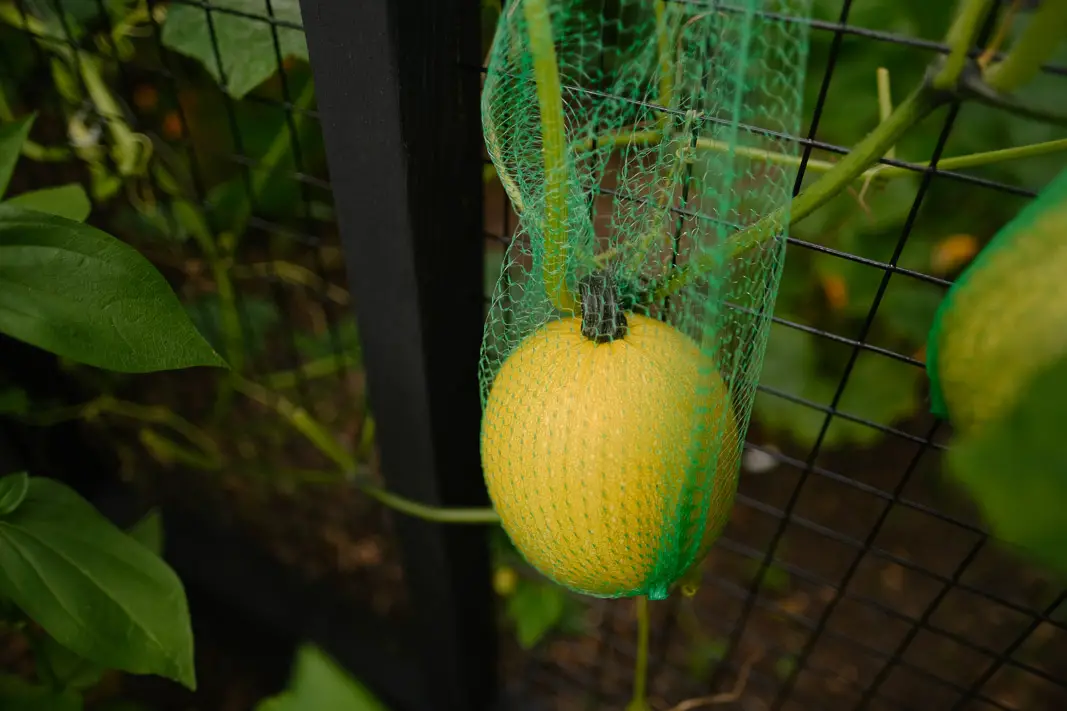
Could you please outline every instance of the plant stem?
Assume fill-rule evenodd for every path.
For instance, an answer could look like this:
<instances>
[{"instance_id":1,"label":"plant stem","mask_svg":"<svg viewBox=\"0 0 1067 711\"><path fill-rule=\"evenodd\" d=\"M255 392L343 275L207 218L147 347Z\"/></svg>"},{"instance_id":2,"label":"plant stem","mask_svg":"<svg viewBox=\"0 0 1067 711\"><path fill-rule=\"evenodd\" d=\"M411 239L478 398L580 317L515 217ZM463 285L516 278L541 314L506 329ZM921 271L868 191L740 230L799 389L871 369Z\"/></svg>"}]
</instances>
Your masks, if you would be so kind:
<instances>
[{"instance_id":1,"label":"plant stem","mask_svg":"<svg viewBox=\"0 0 1067 711\"><path fill-rule=\"evenodd\" d=\"M1052 154L1067 150L1066 138L1022 146L988 151L940 159L938 169L951 170L993 164L1028 157ZM663 139L660 133L652 130L636 132L632 134L615 134L602 136L598 140L599 145L626 145L630 143L637 145L655 145ZM786 154L741 146L732 149L739 155L780 165L799 166L801 162L800 157ZM883 164L868 169L856 177L856 180L871 178L887 178L915 174L916 168ZM725 151L730 149L728 143L705 138L697 138L695 145L698 150ZM807 172L826 173L833 169L838 163L824 160L810 159L806 165ZM917 168L925 167L929 162L911 164Z\"/></svg>"},{"instance_id":2,"label":"plant stem","mask_svg":"<svg viewBox=\"0 0 1067 711\"><path fill-rule=\"evenodd\" d=\"M213 469L221 466L222 457L214 441L200 429L165 406L147 406L126 401L116 400L105 396L97 401L97 408L101 411L135 420L164 426L178 433L200 450Z\"/></svg>"},{"instance_id":3,"label":"plant stem","mask_svg":"<svg viewBox=\"0 0 1067 711\"><path fill-rule=\"evenodd\" d=\"M656 21L656 26L659 72L659 92L658 101L660 106L670 107L673 90L673 74L671 58L671 47L666 8L664 0L655 0L654 9ZM664 122L670 119L665 115L663 115Z\"/></svg>"},{"instance_id":4,"label":"plant stem","mask_svg":"<svg viewBox=\"0 0 1067 711\"><path fill-rule=\"evenodd\" d=\"M955 87L966 63L968 53L982 21L992 0L964 0L963 6L946 36L946 41L951 47L950 53L941 69L932 80L933 88L941 90L949 90Z\"/></svg>"},{"instance_id":5,"label":"plant stem","mask_svg":"<svg viewBox=\"0 0 1067 711\"><path fill-rule=\"evenodd\" d=\"M331 434L304 409L294 404L283 396L263 386L236 375L234 382L237 390L279 414L344 472L350 476L357 472L359 467L354 457L341 446ZM355 483L360 489L383 504L402 513L426 520L443 523L489 524L499 522L499 517L492 508L448 508L428 506L397 495L357 479Z\"/></svg>"},{"instance_id":6,"label":"plant stem","mask_svg":"<svg viewBox=\"0 0 1067 711\"><path fill-rule=\"evenodd\" d=\"M333 436L303 408L293 403L282 395L235 374L232 379L235 389L260 404L273 410L304 436L321 452L345 472L355 472L357 465L355 458L339 444Z\"/></svg>"},{"instance_id":7,"label":"plant stem","mask_svg":"<svg viewBox=\"0 0 1067 711\"><path fill-rule=\"evenodd\" d=\"M940 103L932 91L921 85L901 103L888 118L872 131L826 174L793 200L789 210L790 221L796 221L804 218L829 201L854 180L860 177L867 168L881 157L889 147L893 146L901 136L935 109Z\"/></svg>"},{"instance_id":8,"label":"plant stem","mask_svg":"<svg viewBox=\"0 0 1067 711\"><path fill-rule=\"evenodd\" d=\"M1014 42L1008 55L985 72L984 79L987 86L999 93L1009 93L1031 81L1060 45L1067 33L1067 0L1044 0L1033 13L1019 38Z\"/></svg>"},{"instance_id":9,"label":"plant stem","mask_svg":"<svg viewBox=\"0 0 1067 711\"><path fill-rule=\"evenodd\" d=\"M347 305L349 301L349 293L344 289L328 282L314 271L295 263L282 260L267 261L245 265L240 265L233 267L232 272L235 277L242 278L276 277L285 282L315 290L322 294L339 305Z\"/></svg>"},{"instance_id":10,"label":"plant stem","mask_svg":"<svg viewBox=\"0 0 1067 711\"><path fill-rule=\"evenodd\" d=\"M879 66L876 71L877 93L879 108L879 113L880 121L884 122L891 116L893 108L892 105L890 75L888 69ZM891 159L895 158L895 148L891 146L885 153L885 157Z\"/></svg>"},{"instance_id":11,"label":"plant stem","mask_svg":"<svg viewBox=\"0 0 1067 711\"><path fill-rule=\"evenodd\" d=\"M576 303L566 284L567 167L563 109L559 75L551 23L546 0L523 0L522 5L527 25L539 106L545 189L544 259L543 274L546 291L553 305L560 310L574 312Z\"/></svg>"},{"instance_id":12,"label":"plant stem","mask_svg":"<svg viewBox=\"0 0 1067 711\"><path fill-rule=\"evenodd\" d=\"M219 258L217 256L210 259L219 303L219 315L227 359L234 373L243 372L245 364L244 334L236 304L236 294L229 271L231 260L227 258Z\"/></svg>"},{"instance_id":13,"label":"plant stem","mask_svg":"<svg viewBox=\"0 0 1067 711\"><path fill-rule=\"evenodd\" d=\"M954 170L998 163L1024 158L1051 154L1067 150L1067 139L1059 139L1036 144L964 155L940 160L938 164L938 169L949 170ZM881 176L894 175L911 172L906 168L898 166L885 166ZM920 166L928 166L930 162L922 162Z\"/></svg>"},{"instance_id":14,"label":"plant stem","mask_svg":"<svg viewBox=\"0 0 1067 711\"><path fill-rule=\"evenodd\" d=\"M134 175L143 163L142 152L152 145L149 141L142 142L122 118L121 108L101 75L101 63L94 57L84 52L78 51L77 64L87 91L99 115L105 119L114 143L113 150L120 175L125 176Z\"/></svg>"},{"instance_id":15,"label":"plant stem","mask_svg":"<svg viewBox=\"0 0 1067 711\"><path fill-rule=\"evenodd\" d=\"M80 71L82 82L99 116L106 121L114 143L113 148L120 174L124 176L134 175L143 164L143 151L150 149L151 143L132 130L123 118L120 106L101 75L101 63L91 54L56 43L55 38L49 36L47 27L35 18L23 15L12 3L5 3L0 6L0 20L33 36L40 45Z\"/></svg>"},{"instance_id":16,"label":"plant stem","mask_svg":"<svg viewBox=\"0 0 1067 711\"><path fill-rule=\"evenodd\" d=\"M104 395L83 404L64 407L49 411L29 415L23 418L26 422L39 426L48 426L76 419L93 420L101 414L109 414L148 424L163 426L179 434L202 452L201 460L207 468L220 468L222 463L222 455L214 441L203 431L165 406L148 406L116 399L110 396Z\"/></svg>"},{"instance_id":17,"label":"plant stem","mask_svg":"<svg viewBox=\"0 0 1067 711\"><path fill-rule=\"evenodd\" d=\"M638 629L637 652L634 675L633 694L632 700L628 705L626 711L645 711L649 709L646 698L648 655L650 624L647 596L638 596L635 601Z\"/></svg>"},{"instance_id":18,"label":"plant stem","mask_svg":"<svg viewBox=\"0 0 1067 711\"><path fill-rule=\"evenodd\" d=\"M997 27L993 38L986 46L983 51L975 61L984 72L985 69L998 52L1011 28L1014 23L1015 17L1023 0L1011 0L1011 3L1000 20Z\"/></svg>"},{"instance_id":19,"label":"plant stem","mask_svg":"<svg viewBox=\"0 0 1067 711\"><path fill-rule=\"evenodd\" d=\"M732 253L736 255L777 234L789 223L796 223L829 201L855 180L909 129L936 108L939 104L938 95L927 86L922 85L906 98L894 111L890 117L879 125L817 181L795 198L789 206L777 209L735 235ZM712 252L704 257L674 270L670 277L653 294L657 301L675 293L691 280L718 264L722 256Z\"/></svg>"},{"instance_id":20,"label":"plant stem","mask_svg":"<svg viewBox=\"0 0 1067 711\"><path fill-rule=\"evenodd\" d=\"M205 470L214 470L220 468L220 463L212 460L159 434L149 427L142 427L139 432L139 440L155 459L162 462L167 463L176 461L186 465Z\"/></svg>"},{"instance_id":21,"label":"plant stem","mask_svg":"<svg viewBox=\"0 0 1067 711\"><path fill-rule=\"evenodd\" d=\"M736 255L753 247L807 216L839 194L891 148L903 134L923 119L947 99L947 90L956 88L965 65L966 55L972 44L991 0L965 0L945 39L952 49L947 61L930 83L922 83L884 120L818 180L792 200L791 204L775 210L735 235L732 254ZM659 300L674 293L703 272L714 268L722 256L711 253L671 272L668 277L653 293L653 299Z\"/></svg>"},{"instance_id":22,"label":"plant stem","mask_svg":"<svg viewBox=\"0 0 1067 711\"><path fill-rule=\"evenodd\" d=\"M388 492L383 489L367 484L358 484L362 491L388 507L405 514L428 521L440 523L467 524L498 524L500 520L498 515L492 508L449 508L428 506Z\"/></svg>"},{"instance_id":23,"label":"plant stem","mask_svg":"<svg viewBox=\"0 0 1067 711\"><path fill-rule=\"evenodd\" d=\"M285 389L295 387L299 379L312 379L331 375L346 367L352 367L358 365L358 359L348 354L344 354L339 358L333 355L314 360L303 364L299 369L276 372L262 377L270 388L279 389Z\"/></svg>"}]
</instances>

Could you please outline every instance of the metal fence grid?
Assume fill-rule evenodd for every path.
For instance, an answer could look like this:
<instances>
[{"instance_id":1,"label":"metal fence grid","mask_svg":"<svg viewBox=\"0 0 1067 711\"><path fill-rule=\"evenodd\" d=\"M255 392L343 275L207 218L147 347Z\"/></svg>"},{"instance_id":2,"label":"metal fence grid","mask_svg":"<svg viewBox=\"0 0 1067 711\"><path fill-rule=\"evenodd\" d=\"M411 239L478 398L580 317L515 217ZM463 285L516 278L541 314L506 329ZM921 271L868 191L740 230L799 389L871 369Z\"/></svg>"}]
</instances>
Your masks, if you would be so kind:
<instances>
[{"instance_id":1,"label":"metal fence grid","mask_svg":"<svg viewBox=\"0 0 1067 711\"><path fill-rule=\"evenodd\" d=\"M1067 593L1022 580L1023 570L997 551L984 527L931 501L920 479L932 473L945 446L941 424L926 417L917 433L878 423L838 409L852 370L862 352L921 369L919 358L866 342L891 279L915 279L946 288L948 280L897 266L932 182L946 180L972 184L977 200L1000 194L1033 197L1028 189L937 167L943 148L958 124L959 105L952 105L943 116L943 128L928 167L889 158L881 162L912 171L922 179L891 257L883 262L790 237L789 253L805 250L852 262L883 273L870 309L858 333L835 333L777 317L775 323L832 341L851 352L831 401L823 404L765 386L761 391L822 413L821 431L808 451L781 452L751 437L747 448L775 458L777 483L767 484L768 475L743 477L733 524L714 551L697 604L677 598L654 606L652 693L673 699L727 689L742 675L748 682L739 709L948 709L952 711L1060 707L1067 696L1067 625L1060 609ZM283 118L292 168L278 172L268 156L253 156L243 140L237 100L221 92L231 146L219 156L239 167L245 197L254 208L248 220L250 244L268 264L275 261L272 237L298 242L320 282L304 287L323 307L335 365L326 376L298 367L297 336L288 319L281 319L282 345L250 364L252 374L291 369L296 401L314 411L318 392L311 384L337 384L347 370L338 324L345 305L331 297L330 288L343 284L343 270L335 265L341 245L330 222L313 218L316 204L335 204L330 179L307 166L300 123L320 124L320 110L297 104L282 51L279 30L303 30L302 25L277 17L272 0L263 0L262 11L248 11L255 3L171 2L203 9L221 87L228 82L214 27L219 16L241 17L270 27L280 81L275 94L252 93L241 100L275 109ZM520 687L530 696L581 702L576 708L615 708L625 703L634 654L633 625L626 603L594 603L592 617L600 620L594 631L580 639L554 638L524 661ZM155 57L135 69L83 42L64 21L61 36L26 38L25 46L0 44L0 72L16 66L21 52L32 53L40 77L47 77L46 43L69 47L117 67L120 94L128 99L145 79L165 91L178 116L178 126L168 129L129 104L119 116L102 116L89 99L83 107L103 131L110 120L120 120L185 154L192 174L191 197L211 215L214 207L202 177L180 94L188 82L187 63L162 44L157 0L147 0ZM805 164L815 150L844 155L849 149L818 140L818 129L845 37L894 44L929 55L948 51L939 43L848 24L854 0L843 0L837 22L811 21L812 31L834 35L825 67L820 92L805 135L790 137L802 146ZM893 466L895 479L875 485L823 450L823 439L836 418L875 429L887 436L877 452ZM256 174L271 170L298 185L301 207L295 219L282 222L260 216ZM694 622L707 633L726 638L711 675L698 682L685 674L679 643ZM844 500L863 512L861 524L843 530L803 513L805 496L812 490ZM506 244L515 224L505 196L490 186L486 206L500 226L485 224L488 250ZM923 589L922 604L908 608L859 582L886 574ZM909 517L931 519L945 531L946 541L907 541L884 533ZM293 310L292 285L268 268L259 285L281 314ZM818 542L834 565L790 560L783 546L796 537ZM1028 704L1000 696L994 687L1009 675L1038 690ZM46 79L23 102L41 112L62 112ZM806 604L768 590L768 579L778 570L787 572ZM955 629L938 620L948 606L966 608L971 625ZM922 548L939 543L953 547L953 562L929 563ZM53 178L47 165L28 162L38 183ZM106 32L114 31L103 0L96 0ZM30 0L13 0L24 23L30 13ZM33 5L62 9L64 0L39 0ZM1065 76L1067 67L1044 67L1046 73ZM53 126L51 138L60 143L68 138ZM953 647L948 657L923 651ZM238 289L239 307L247 292ZM251 318L240 308L246 327Z\"/></svg>"},{"instance_id":2,"label":"metal fence grid","mask_svg":"<svg viewBox=\"0 0 1067 711\"><path fill-rule=\"evenodd\" d=\"M819 433L807 452L784 453L750 436L745 448L773 458L781 469L796 473L787 487L750 486L743 478L736 505L744 518L761 517L764 530L754 534L752 526L731 526L717 544L700 595L714 597L716 613L697 613L692 602L675 598L654 606L649 687L663 699L704 698L714 689L722 694L717 702L748 709L969 709L1058 708L1067 698L1067 670L1054 660L1067 649L1067 627L1062 616L1067 590L1022 590L1026 585L990 585L989 575L1010 578L1020 573L1013 561L991 551L993 539L980 523L925 501L930 491L919 479L937 475L937 461L946 448L943 421L921 416L917 434L863 418L838 408L858 357L864 352L923 369L923 360L867 342L891 278L915 279L946 289L950 280L897 266L933 180L952 180L972 185L976 200L1003 194L1033 198L1033 190L937 166L961 111L957 101L944 114L939 138L927 166L884 157L880 162L923 176L890 258L882 262L790 236L786 255L805 249L882 272L876 295L858 333L836 333L775 316L773 322L848 347L851 355L828 404L761 384L759 391L817 411L823 418ZM529 663L531 683L552 696L561 683L571 690L552 698L584 709L621 708L628 700L627 670L633 667L635 624L628 608L617 603L597 604L596 648L583 654L574 643L573 663L560 663L555 653ZM807 135L787 137L804 147L796 185L798 193L813 150L845 155L849 148L818 140L818 130L845 36L890 43L929 55L949 53L945 44L848 24L854 0L844 0L837 22L795 19L833 37L825 66L809 66L809 72L823 72L817 103L810 108ZM894 480L875 487L862 473L824 465L824 437L836 417L885 434L893 454ZM706 633L727 639L708 679L696 684L682 672L687 660L672 654L672 645L684 632L679 617L693 617ZM891 517L908 515L936 520L955 541L952 564L924 564L920 547L945 541L908 541L884 532ZM862 500L865 521L848 533L797 512L804 494ZM908 579L906 585L924 587L922 604L911 610L856 582L874 577L876 565ZM784 554L785 542L794 536L818 541L842 559L832 572L819 572L821 565L791 563ZM767 591L766 580L775 570L784 571L801 590L810 612L802 615L795 601ZM1029 700L998 698L991 687L1011 674L1038 688ZM491 199L501 201L499 228L486 238L506 246L516 219L501 189ZM938 623L939 612L954 605L969 609L976 628L952 630ZM920 652L947 643L960 650L940 659ZM839 619L865 619L870 627L850 628L835 624ZM743 678L746 695L734 700L729 692ZM1067 67L1044 66L1046 74L1067 75ZM1032 649L1039 635L1044 648L1035 664ZM972 58L993 29L991 16ZM756 563L755 571L738 569L737 560ZM980 583L968 581L979 567L985 569ZM680 220L689 215L676 206Z\"/></svg>"}]
</instances>

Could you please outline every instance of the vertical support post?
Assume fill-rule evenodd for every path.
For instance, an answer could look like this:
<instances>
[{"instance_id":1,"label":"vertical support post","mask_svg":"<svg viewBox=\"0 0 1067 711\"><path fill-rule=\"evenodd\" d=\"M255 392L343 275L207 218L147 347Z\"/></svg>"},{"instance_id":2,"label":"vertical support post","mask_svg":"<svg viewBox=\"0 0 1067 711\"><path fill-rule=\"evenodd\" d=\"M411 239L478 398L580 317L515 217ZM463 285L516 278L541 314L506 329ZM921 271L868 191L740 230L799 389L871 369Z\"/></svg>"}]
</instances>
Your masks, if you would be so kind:
<instances>
[{"instance_id":1,"label":"vertical support post","mask_svg":"<svg viewBox=\"0 0 1067 711\"><path fill-rule=\"evenodd\" d=\"M479 4L464 0L301 0L337 215L361 337L371 406L376 422L383 473L389 490L428 504L463 506L489 505L480 470L479 442L480 412L477 369L483 321L483 265L479 54ZM398 515L395 522L413 606L412 630L435 711L481 711L494 703L496 684L496 643L486 526L436 524Z\"/></svg>"}]
</instances>

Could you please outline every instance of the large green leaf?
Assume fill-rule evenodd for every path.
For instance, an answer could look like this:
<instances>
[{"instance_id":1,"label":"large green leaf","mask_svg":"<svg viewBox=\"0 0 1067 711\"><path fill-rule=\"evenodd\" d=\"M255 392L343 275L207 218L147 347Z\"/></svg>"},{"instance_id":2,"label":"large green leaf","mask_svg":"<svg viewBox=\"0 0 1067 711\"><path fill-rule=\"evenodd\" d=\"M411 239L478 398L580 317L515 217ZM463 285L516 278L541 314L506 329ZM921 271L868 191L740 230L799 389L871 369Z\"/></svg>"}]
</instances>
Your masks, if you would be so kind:
<instances>
[{"instance_id":1,"label":"large green leaf","mask_svg":"<svg viewBox=\"0 0 1067 711\"><path fill-rule=\"evenodd\" d=\"M1067 496L1067 449L1063 445L1063 423L1067 421L1067 356L1033 377L1024 389L1014 406L994 420L957 438L947 456L948 471L972 496L997 537L1021 548L1036 560L1063 574L1067 574L1067 521L1063 509Z\"/></svg>"},{"instance_id":2,"label":"large green leaf","mask_svg":"<svg viewBox=\"0 0 1067 711\"><path fill-rule=\"evenodd\" d=\"M12 513L19 507L27 494L29 478L25 471L0 477L0 516L4 516Z\"/></svg>"},{"instance_id":3,"label":"large green leaf","mask_svg":"<svg viewBox=\"0 0 1067 711\"><path fill-rule=\"evenodd\" d=\"M6 191L21 151L22 146L27 138L36 116L30 115L18 121L0 126L0 199Z\"/></svg>"},{"instance_id":4,"label":"large green leaf","mask_svg":"<svg viewBox=\"0 0 1067 711\"><path fill-rule=\"evenodd\" d=\"M520 580L515 592L508 597L506 609L507 615L514 623L517 640L522 648L529 649L536 645L546 634L562 622L566 614L566 592L558 585L541 581Z\"/></svg>"},{"instance_id":5,"label":"large green leaf","mask_svg":"<svg viewBox=\"0 0 1067 711\"><path fill-rule=\"evenodd\" d=\"M59 643L79 656L99 664L137 674L157 674L171 678L195 689L192 630L182 582L167 564L142 545L119 530L70 488L53 480L31 477L28 492L22 504L12 513L0 519L0 595L9 598Z\"/></svg>"},{"instance_id":6,"label":"large green leaf","mask_svg":"<svg viewBox=\"0 0 1067 711\"><path fill-rule=\"evenodd\" d=\"M197 366L226 366L224 362L192 324L172 290L157 270L132 247L97 229L63 218L4 204L0 206L0 331L36 346L81 363L120 372L145 372Z\"/></svg>"},{"instance_id":7,"label":"large green leaf","mask_svg":"<svg viewBox=\"0 0 1067 711\"><path fill-rule=\"evenodd\" d=\"M385 707L360 683L349 675L329 657L316 647L303 644L298 650L292 676L287 690L278 695L260 702L255 711L386 711Z\"/></svg>"},{"instance_id":8,"label":"large green leaf","mask_svg":"<svg viewBox=\"0 0 1067 711\"><path fill-rule=\"evenodd\" d=\"M170 4L162 35L163 43L170 48L199 61L220 84L225 80L225 89L236 98L242 97L274 74L279 69L272 28L263 0L216 0L212 6L218 9L210 14L214 37L208 25L208 14L201 7L174 3ZM295 57L307 60L308 52L303 32L289 27L277 26L278 42L282 58ZM301 21L299 0L272 0L273 19L299 25ZM228 13L224 10L230 10L254 17Z\"/></svg>"},{"instance_id":9,"label":"large green leaf","mask_svg":"<svg viewBox=\"0 0 1067 711\"><path fill-rule=\"evenodd\" d=\"M73 183L65 185L27 192L8 199L5 204L39 211L63 217L78 222L82 222L89 216L92 206L90 200L81 184Z\"/></svg>"}]
</instances>

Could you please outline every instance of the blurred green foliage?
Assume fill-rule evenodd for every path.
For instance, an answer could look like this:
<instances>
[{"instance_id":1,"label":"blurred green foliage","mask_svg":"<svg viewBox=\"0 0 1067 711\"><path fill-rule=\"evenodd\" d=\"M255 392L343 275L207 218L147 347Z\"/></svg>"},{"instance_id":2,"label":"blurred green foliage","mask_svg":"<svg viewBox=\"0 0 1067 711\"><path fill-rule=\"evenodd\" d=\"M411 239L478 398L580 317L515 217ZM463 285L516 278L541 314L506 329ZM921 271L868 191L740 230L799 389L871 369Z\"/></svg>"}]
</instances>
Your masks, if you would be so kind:
<instances>
[{"instance_id":1,"label":"blurred green foliage","mask_svg":"<svg viewBox=\"0 0 1067 711\"><path fill-rule=\"evenodd\" d=\"M803 446L814 444L853 351L846 343L777 324L771 332L761 383L807 404L762 391L757 397L754 417L771 437L783 437ZM1025 203L1026 198L947 178L931 180L897 265L947 279ZM876 38L844 34L815 138L846 148L861 140L880 121L876 77L879 67L889 71L892 98L900 100L921 81L936 52ZM775 315L792 322L854 341L862 335L885 271L872 265L791 245L788 252ZM873 181L865 190L861 181L790 230L793 237L867 260L889 262L908 220L921 182L920 173ZM842 413L883 426L898 425L923 411L925 376L922 368L867 351L860 353L837 407ZM919 360L944 288L907 276L891 276L865 338L868 343ZM941 156L948 157L1036 143L1062 137L1062 129L980 105L966 104L960 111ZM925 0L871 1L852 4L846 23L908 38L940 42L951 22L956 3L931 3ZM968 170L976 176L1035 190L1049 180L1063 161L1054 154ZM804 94L804 132L811 124L834 39L833 31L814 28ZM931 159L949 110L942 108L907 134L895 149L897 159L920 163ZM834 418L825 435L823 446L872 445L885 435L880 430L846 418ZM1050 109L1067 110L1062 77L1045 74L1019 95L1030 103ZM482 0L483 52L487 52L500 9L499 0ZM841 0L813 0L813 18L833 23L840 19ZM839 160L839 154L815 150L812 159ZM1025 13L1017 19L1009 38L1026 25ZM803 185L810 185L821 173L808 171ZM499 256L493 251L489 274L495 275ZM590 1L590 11L598 11L602 3ZM1067 50L1057 60L1067 61Z\"/></svg>"},{"instance_id":2,"label":"blurred green foliage","mask_svg":"<svg viewBox=\"0 0 1067 711\"><path fill-rule=\"evenodd\" d=\"M1067 419L1067 359L1066 355L1032 378L1009 411L998 415L995 419L958 437L948 455L949 472L970 494L978 504L984 517L998 538L1021 549L1036 562L1051 569L1061 578L1067 574L1067 519L1063 515L1063 506L1067 498L1067 451L1062 444L1062 428Z\"/></svg>"},{"instance_id":3,"label":"blurred green foliage","mask_svg":"<svg viewBox=\"0 0 1067 711\"><path fill-rule=\"evenodd\" d=\"M495 570L494 587L503 602L501 607L506 626L512 630L519 645L524 649L531 649L553 632L577 634L582 631L582 615L586 608L584 601L534 571L525 562L501 529L494 529L490 538ZM520 569L527 571L521 575L516 571Z\"/></svg>"},{"instance_id":4,"label":"blurred green foliage","mask_svg":"<svg viewBox=\"0 0 1067 711\"><path fill-rule=\"evenodd\" d=\"M288 25L301 25L299 0L274 0L269 5L260 0L214 0L212 5L224 11L211 14L210 22L205 10L196 6L177 3L169 5L162 40L168 47L200 61L215 80L224 83L229 94L239 99L275 74L279 61L294 57L307 60L308 52L303 32ZM256 16L282 21L285 25L253 20Z\"/></svg>"},{"instance_id":5,"label":"blurred green foliage","mask_svg":"<svg viewBox=\"0 0 1067 711\"><path fill-rule=\"evenodd\" d=\"M878 267L790 245L775 314L780 318L853 340L861 335L885 272ZM934 52L872 38L844 35L815 138L844 147L852 146L879 122L876 74L879 66L889 70L893 97L898 100L919 83ZM922 179L919 174L872 182L860 204L861 181L790 230L793 237L866 259L889 262L908 220ZM966 258L946 270L939 255L947 240L958 235L971 236L979 248L1026 203L1024 198L948 178L932 178L897 264L907 269L948 279ZM762 384L823 407L830 406L852 351L848 345L783 326L774 326L769 342ZM886 426L898 425L924 410L924 369L870 352L860 353L838 406L839 411ZM923 346L944 288L903 275L892 275L865 340L875 346L922 360ZM980 105L965 104L960 111L941 156L947 157L1024 145L1063 137L1063 130ZM925 40L941 41L956 4L902 0L855 3L848 17L848 24ZM758 394L754 418L771 433L810 447L821 428L825 413L768 393ZM975 176L1037 190L1055 174L1063 159L1055 154L967 170ZM934 113L905 136L896 148L896 158L919 163L930 160L946 120L947 108ZM805 131L810 124L834 37L830 30L813 30L805 95ZM823 446L870 445L883 436L879 430L837 417L827 431ZM1043 75L1022 95L1048 108L1067 109L1062 77ZM842 10L839 0L815 0L814 17L836 23ZM836 161L834 154L815 150L812 157ZM809 171L805 186L819 176ZM1026 22L1022 15L1012 34ZM1061 52L1058 61L1067 60L1067 52Z\"/></svg>"},{"instance_id":6,"label":"blurred green foliage","mask_svg":"<svg viewBox=\"0 0 1067 711\"><path fill-rule=\"evenodd\" d=\"M312 220L326 228L333 215L326 194L312 193L293 173L325 177L325 153L318 124L297 110L290 115L276 103L311 97L306 45L299 31L288 26L301 24L298 2L275 0L270 7L279 26L265 22L267 7L257 0L224 0L227 7L251 16L214 11L210 33L203 8L174 2L155 18L162 23L162 40L180 59L178 92L143 90L149 76L138 71L163 68L148 38L133 37L124 80L116 66L107 66L105 77L153 138L153 173L158 184L176 189L145 204L116 199L109 215L114 227L171 248L198 233L181 207L202 188L201 221L212 234L232 228L242 233L251 214L285 228L302 229ZM921 80L934 51L846 33L842 40L816 138L847 148L864 136L879 120L875 72L882 66L890 72L892 93L898 100ZM861 336L884 273L876 267L793 246L789 250L775 315L849 340ZM870 260L889 261L909 215L922 178L917 174L871 182L860 201L861 182L791 229L794 237ZM979 247L1018 210L1025 199L947 178L932 179L898 263L907 269L951 277L938 256L945 239L969 235ZM790 328L774 327L769 342L763 381L766 386L825 408L831 403L851 354L848 345ZM898 425L923 409L923 369L867 352L860 354L838 406L844 413L887 426ZM921 360L923 343L944 289L906 276L892 276L865 339L874 345ZM944 157L1034 143L1062 136L1062 129L969 103L959 111ZM938 42L949 25L955 4L917 0L873 1L853 5L848 24ZM823 412L766 392L758 395L754 416L770 435L810 445L823 425ZM67 24L82 34L104 32L103 7L114 27L144 10L130 0L71 0L65 3ZM977 176L1037 189L1055 172L1060 161L1053 155L973 169ZM0 38L28 62L16 62L0 86L12 110L33 76L33 55L22 31L4 26ZM805 90L805 129L813 115L834 33L813 28ZM920 162L931 158L948 109L941 109L905 136L895 150L899 159ZM825 446L870 445L882 436L879 430L837 417L825 436ZM1045 74L1022 92L1026 99L1051 108L1067 109L1061 77ZM482 46L487 52L500 10L499 0L481 0ZM25 7L53 30L61 28L52 2L32 0ZM814 18L836 23L841 11L841 0L814 0ZM249 315L252 352L272 318L262 309ZM300 253L299 242L272 237L269 246L284 255ZM211 305L192 305L210 321ZM815 151L813 157L833 161L839 156ZM178 148L177 140L189 140L192 152ZM129 76L144 76L131 90ZM285 61L284 75L278 71L278 57ZM252 160L233 160L234 154L244 154ZM1024 13L1014 31L1025 25Z\"/></svg>"},{"instance_id":7,"label":"blurred green foliage","mask_svg":"<svg viewBox=\"0 0 1067 711\"><path fill-rule=\"evenodd\" d=\"M255 711L387 711L384 707L363 684L349 674L322 650L306 643L298 648L290 680L285 691L256 705Z\"/></svg>"}]
</instances>

